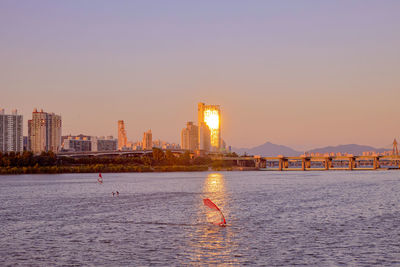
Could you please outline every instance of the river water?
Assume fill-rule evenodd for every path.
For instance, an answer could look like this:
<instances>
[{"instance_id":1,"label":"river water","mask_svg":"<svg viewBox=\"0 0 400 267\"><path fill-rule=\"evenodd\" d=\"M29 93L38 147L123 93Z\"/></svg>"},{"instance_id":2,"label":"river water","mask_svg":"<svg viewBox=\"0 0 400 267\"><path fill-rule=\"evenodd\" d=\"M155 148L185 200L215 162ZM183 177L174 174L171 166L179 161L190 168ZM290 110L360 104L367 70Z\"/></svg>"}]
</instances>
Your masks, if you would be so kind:
<instances>
[{"instance_id":1,"label":"river water","mask_svg":"<svg viewBox=\"0 0 400 267\"><path fill-rule=\"evenodd\" d=\"M305 265L332 266L400 265L400 171L347 172L343 171L308 172L259 172L138 173L103 174L104 184L97 184L97 174L27 175L15 176L0 176L0 265L21 266L154 266L221 265L282 266ZM215 217L212 211L203 205L202 198L209 198L220 207L226 218L228 227L221 227L211 224ZM113 191L120 191L120 197L112 196Z\"/></svg>"}]
</instances>

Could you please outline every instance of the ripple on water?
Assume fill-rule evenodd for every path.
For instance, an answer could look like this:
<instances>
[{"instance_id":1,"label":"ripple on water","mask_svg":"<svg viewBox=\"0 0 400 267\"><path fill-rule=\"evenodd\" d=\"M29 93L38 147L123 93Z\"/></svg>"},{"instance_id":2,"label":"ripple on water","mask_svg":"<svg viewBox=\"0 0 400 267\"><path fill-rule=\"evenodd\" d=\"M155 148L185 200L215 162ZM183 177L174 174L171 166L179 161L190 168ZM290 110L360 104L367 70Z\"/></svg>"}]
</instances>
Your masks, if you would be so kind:
<instances>
[{"instance_id":1,"label":"ripple on water","mask_svg":"<svg viewBox=\"0 0 400 267\"><path fill-rule=\"evenodd\" d=\"M73 266L89 265L96 266L145 266L149 265L170 266L195 265L314 265L318 266L379 265L400 265L400 207L400 171L383 172L293 172L289 173L267 172L256 172L112 174L104 174L104 185L96 184L96 175L90 174L0 176L0 256L3 265L42 266L68 265ZM202 203L202 198L210 198L220 207L228 221L228 226L223 228L209 224L211 219ZM111 192L117 190L121 193L120 197L112 197Z\"/></svg>"}]
</instances>

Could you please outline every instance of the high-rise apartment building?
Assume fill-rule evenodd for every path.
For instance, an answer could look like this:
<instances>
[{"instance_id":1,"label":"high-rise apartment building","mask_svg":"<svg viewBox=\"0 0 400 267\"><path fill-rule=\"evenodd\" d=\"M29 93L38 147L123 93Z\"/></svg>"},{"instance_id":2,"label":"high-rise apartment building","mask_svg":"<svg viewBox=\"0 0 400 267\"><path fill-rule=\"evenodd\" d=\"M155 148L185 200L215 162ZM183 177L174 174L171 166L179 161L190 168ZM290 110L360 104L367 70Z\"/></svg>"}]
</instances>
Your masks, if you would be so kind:
<instances>
[{"instance_id":1,"label":"high-rise apartment building","mask_svg":"<svg viewBox=\"0 0 400 267\"><path fill-rule=\"evenodd\" d=\"M4 109L0 109L0 152L23 152L23 116L17 114L17 110L13 110L11 115L5 113Z\"/></svg>"},{"instance_id":2,"label":"high-rise apartment building","mask_svg":"<svg viewBox=\"0 0 400 267\"><path fill-rule=\"evenodd\" d=\"M32 120L28 120L28 128L27 143L27 151L32 151L32 144L31 137L32 133L31 135Z\"/></svg>"},{"instance_id":3,"label":"high-rise apartment building","mask_svg":"<svg viewBox=\"0 0 400 267\"><path fill-rule=\"evenodd\" d=\"M198 128L198 149L204 151L210 151L211 149L211 132L209 128L205 122L200 122Z\"/></svg>"},{"instance_id":4,"label":"high-rise apartment building","mask_svg":"<svg viewBox=\"0 0 400 267\"><path fill-rule=\"evenodd\" d=\"M181 148L187 150L193 151L198 150L198 147L199 143L198 138L199 130L197 126L192 123L194 122L187 122L187 124L186 128L183 128L181 132Z\"/></svg>"},{"instance_id":5,"label":"high-rise apartment building","mask_svg":"<svg viewBox=\"0 0 400 267\"><path fill-rule=\"evenodd\" d=\"M143 139L142 144L143 142L143 150L151 150L153 148L152 139L152 133L150 129L149 131L145 132L144 131Z\"/></svg>"},{"instance_id":6,"label":"high-rise apartment building","mask_svg":"<svg viewBox=\"0 0 400 267\"><path fill-rule=\"evenodd\" d=\"M42 110L39 113L36 108L32 114L32 120L28 120L28 134L29 132L28 141L29 145L32 152L37 153L46 152L50 151L57 152L61 149L61 139L62 127L61 116L53 113L47 113Z\"/></svg>"},{"instance_id":7,"label":"high-rise apartment building","mask_svg":"<svg viewBox=\"0 0 400 267\"><path fill-rule=\"evenodd\" d=\"M219 105L206 105L203 103L198 103L198 122L199 128L198 141L200 150L211 151L220 151L222 143L221 134L221 111Z\"/></svg>"},{"instance_id":8,"label":"high-rise apartment building","mask_svg":"<svg viewBox=\"0 0 400 267\"><path fill-rule=\"evenodd\" d=\"M118 150L122 150L127 147L127 139L126 132L123 120L119 120L118 123Z\"/></svg>"}]
</instances>

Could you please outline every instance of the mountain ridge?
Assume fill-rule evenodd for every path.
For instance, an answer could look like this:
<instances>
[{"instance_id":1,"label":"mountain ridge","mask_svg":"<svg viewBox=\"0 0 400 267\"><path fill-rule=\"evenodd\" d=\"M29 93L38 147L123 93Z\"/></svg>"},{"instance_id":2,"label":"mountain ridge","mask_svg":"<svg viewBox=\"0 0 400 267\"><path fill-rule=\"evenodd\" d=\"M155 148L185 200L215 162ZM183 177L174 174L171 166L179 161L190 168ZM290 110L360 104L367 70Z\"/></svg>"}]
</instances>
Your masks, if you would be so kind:
<instances>
[{"instance_id":1,"label":"mountain ridge","mask_svg":"<svg viewBox=\"0 0 400 267\"><path fill-rule=\"evenodd\" d=\"M249 155L272 156L284 155L285 156L298 156L304 153L293 149L288 146L275 144L268 141L263 144L254 147L248 148L232 148L232 151L237 153L241 155L245 153ZM323 154L328 153L346 153L356 155L360 155L366 151L373 151L379 153L390 150L383 148L376 148L371 146L355 144L343 144L345 145L329 146L311 149L306 151L308 153L319 153Z\"/></svg>"},{"instance_id":2,"label":"mountain ridge","mask_svg":"<svg viewBox=\"0 0 400 267\"><path fill-rule=\"evenodd\" d=\"M376 148L371 146L355 144L344 144L346 145L329 146L318 148L313 149L306 152L313 153L332 153L330 152L337 153L347 153L357 155L361 155L362 153L363 152L368 151L372 151L376 152L381 153L388 150L389 149L380 148Z\"/></svg>"},{"instance_id":3,"label":"mountain ridge","mask_svg":"<svg viewBox=\"0 0 400 267\"><path fill-rule=\"evenodd\" d=\"M232 151L240 154L244 154L245 153L250 155L273 156L281 155L290 156L297 156L303 153L298 151L297 151L287 146L282 145L274 144L268 141L264 143L264 144L250 148L232 148Z\"/></svg>"}]
</instances>

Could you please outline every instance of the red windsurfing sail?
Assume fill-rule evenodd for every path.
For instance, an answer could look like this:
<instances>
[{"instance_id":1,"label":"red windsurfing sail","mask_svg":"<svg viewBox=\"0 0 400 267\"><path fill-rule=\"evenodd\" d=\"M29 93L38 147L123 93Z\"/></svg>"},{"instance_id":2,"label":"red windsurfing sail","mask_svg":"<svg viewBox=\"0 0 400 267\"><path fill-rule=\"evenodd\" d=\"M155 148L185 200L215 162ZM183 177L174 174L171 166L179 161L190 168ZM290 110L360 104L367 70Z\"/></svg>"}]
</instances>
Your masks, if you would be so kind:
<instances>
[{"instance_id":1,"label":"red windsurfing sail","mask_svg":"<svg viewBox=\"0 0 400 267\"><path fill-rule=\"evenodd\" d=\"M223 214L216 204L215 204L209 199L203 199L203 201L204 205L219 212L221 216L221 222L213 223L221 226L225 226L226 225L226 221L224 216Z\"/></svg>"},{"instance_id":2,"label":"red windsurfing sail","mask_svg":"<svg viewBox=\"0 0 400 267\"><path fill-rule=\"evenodd\" d=\"M104 183L103 182L103 179L101 173L99 173L99 175L98 179L97 179L100 184Z\"/></svg>"},{"instance_id":3,"label":"red windsurfing sail","mask_svg":"<svg viewBox=\"0 0 400 267\"><path fill-rule=\"evenodd\" d=\"M213 203L210 199L203 199L204 205L208 206L209 208L214 209L218 211L220 211L220 210L217 205Z\"/></svg>"}]
</instances>

